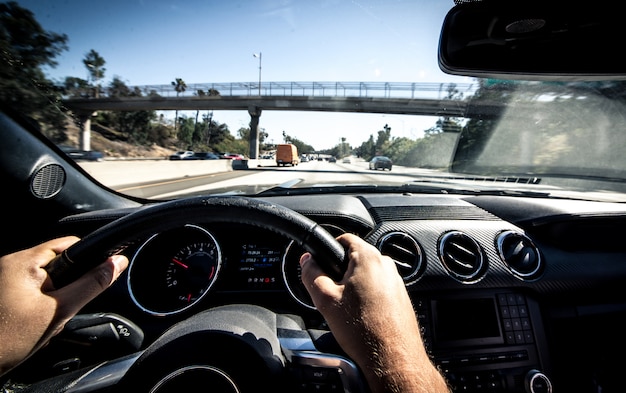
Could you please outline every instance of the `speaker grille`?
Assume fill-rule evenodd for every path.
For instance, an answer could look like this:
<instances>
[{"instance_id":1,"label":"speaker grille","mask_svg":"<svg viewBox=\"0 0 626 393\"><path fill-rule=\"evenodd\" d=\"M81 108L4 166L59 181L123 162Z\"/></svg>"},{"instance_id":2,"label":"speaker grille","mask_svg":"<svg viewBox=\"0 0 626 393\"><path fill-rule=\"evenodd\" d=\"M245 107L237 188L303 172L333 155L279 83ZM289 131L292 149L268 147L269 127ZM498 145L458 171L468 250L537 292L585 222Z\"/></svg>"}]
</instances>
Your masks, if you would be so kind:
<instances>
[{"instance_id":1,"label":"speaker grille","mask_svg":"<svg viewBox=\"0 0 626 393\"><path fill-rule=\"evenodd\" d=\"M66 173L62 166L55 164L47 164L38 169L31 177L31 191L34 196L41 199L47 199L52 197L59 193L65 183L66 177Z\"/></svg>"}]
</instances>

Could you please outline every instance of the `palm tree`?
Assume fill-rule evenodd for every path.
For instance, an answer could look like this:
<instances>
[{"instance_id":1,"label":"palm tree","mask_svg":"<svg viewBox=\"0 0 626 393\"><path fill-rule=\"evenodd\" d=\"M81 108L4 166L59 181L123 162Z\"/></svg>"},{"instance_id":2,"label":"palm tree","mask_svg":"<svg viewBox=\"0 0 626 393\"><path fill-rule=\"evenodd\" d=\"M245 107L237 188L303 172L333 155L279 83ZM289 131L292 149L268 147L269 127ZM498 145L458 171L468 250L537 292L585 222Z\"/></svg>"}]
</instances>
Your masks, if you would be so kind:
<instances>
[{"instance_id":1,"label":"palm tree","mask_svg":"<svg viewBox=\"0 0 626 393\"><path fill-rule=\"evenodd\" d=\"M170 83L174 86L176 93L177 91L177 96L181 93L186 91L187 86L184 80L180 78L176 78L175 81L174 81Z\"/></svg>"},{"instance_id":2,"label":"palm tree","mask_svg":"<svg viewBox=\"0 0 626 393\"><path fill-rule=\"evenodd\" d=\"M174 82L173 80L171 83L174 87L178 97L180 93L185 92L187 87L187 86L185 82L182 78L176 78ZM178 110L176 110L175 113L175 120L174 125L175 123L175 130L176 132L178 120Z\"/></svg>"}]
</instances>

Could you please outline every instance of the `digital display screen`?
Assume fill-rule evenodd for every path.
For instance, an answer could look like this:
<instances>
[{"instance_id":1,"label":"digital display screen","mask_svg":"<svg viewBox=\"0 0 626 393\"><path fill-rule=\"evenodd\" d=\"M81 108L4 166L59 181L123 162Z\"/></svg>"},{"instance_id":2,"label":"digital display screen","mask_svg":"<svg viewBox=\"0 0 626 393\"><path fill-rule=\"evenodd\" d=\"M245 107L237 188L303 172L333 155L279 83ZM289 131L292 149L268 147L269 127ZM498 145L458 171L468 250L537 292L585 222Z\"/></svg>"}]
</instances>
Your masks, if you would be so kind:
<instances>
[{"instance_id":1,"label":"digital display screen","mask_svg":"<svg viewBox=\"0 0 626 393\"><path fill-rule=\"evenodd\" d=\"M240 280L243 280L242 284L247 288L257 288L272 289L280 283L280 266L284 252L278 247L254 244L243 244L240 251L238 268Z\"/></svg>"},{"instance_id":2,"label":"digital display screen","mask_svg":"<svg viewBox=\"0 0 626 393\"><path fill-rule=\"evenodd\" d=\"M452 344L457 345L465 343L472 345L503 343L499 320L494 299L490 298L479 298L475 299L439 299L433 301L434 330L436 345Z\"/></svg>"}]
</instances>

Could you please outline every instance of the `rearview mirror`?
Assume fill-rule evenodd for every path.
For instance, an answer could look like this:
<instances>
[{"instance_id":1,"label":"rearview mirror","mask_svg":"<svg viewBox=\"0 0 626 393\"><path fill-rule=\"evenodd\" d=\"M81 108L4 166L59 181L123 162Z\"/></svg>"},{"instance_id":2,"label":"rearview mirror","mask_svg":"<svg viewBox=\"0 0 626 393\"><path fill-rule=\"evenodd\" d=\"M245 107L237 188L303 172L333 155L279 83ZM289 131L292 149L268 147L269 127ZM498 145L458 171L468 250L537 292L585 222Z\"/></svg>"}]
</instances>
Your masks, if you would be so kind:
<instances>
[{"instance_id":1,"label":"rearview mirror","mask_svg":"<svg viewBox=\"0 0 626 393\"><path fill-rule=\"evenodd\" d=\"M548 80L603 80L626 79L626 57L623 53L624 39L624 19L621 12L607 1L597 0L589 2L555 1L497 1L482 1L460 2L449 11L443 23L439 46L439 65L444 72L456 75L502 79Z\"/></svg>"}]
</instances>

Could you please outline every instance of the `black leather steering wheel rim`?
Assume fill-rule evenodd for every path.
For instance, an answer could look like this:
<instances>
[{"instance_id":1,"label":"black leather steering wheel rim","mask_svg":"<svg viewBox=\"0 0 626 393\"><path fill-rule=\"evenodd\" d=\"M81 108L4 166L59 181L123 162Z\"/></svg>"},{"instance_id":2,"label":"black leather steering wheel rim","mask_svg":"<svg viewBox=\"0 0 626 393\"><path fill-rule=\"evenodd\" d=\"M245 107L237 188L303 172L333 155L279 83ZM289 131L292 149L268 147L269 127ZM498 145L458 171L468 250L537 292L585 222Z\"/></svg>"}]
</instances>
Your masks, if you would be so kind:
<instances>
[{"instance_id":1,"label":"black leather steering wheel rim","mask_svg":"<svg viewBox=\"0 0 626 393\"><path fill-rule=\"evenodd\" d=\"M334 280L339 281L343 275L347 264L344 248L323 228L313 221L291 209L264 200L240 196L211 196L180 199L149 205L116 220L87 235L60 254L45 267L56 289L65 286L105 260L109 256L121 252L131 243L151 234L190 223L211 223L222 222L237 223L255 226L287 237L295 241L307 251L311 253L323 270Z\"/></svg>"}]
</instances>

